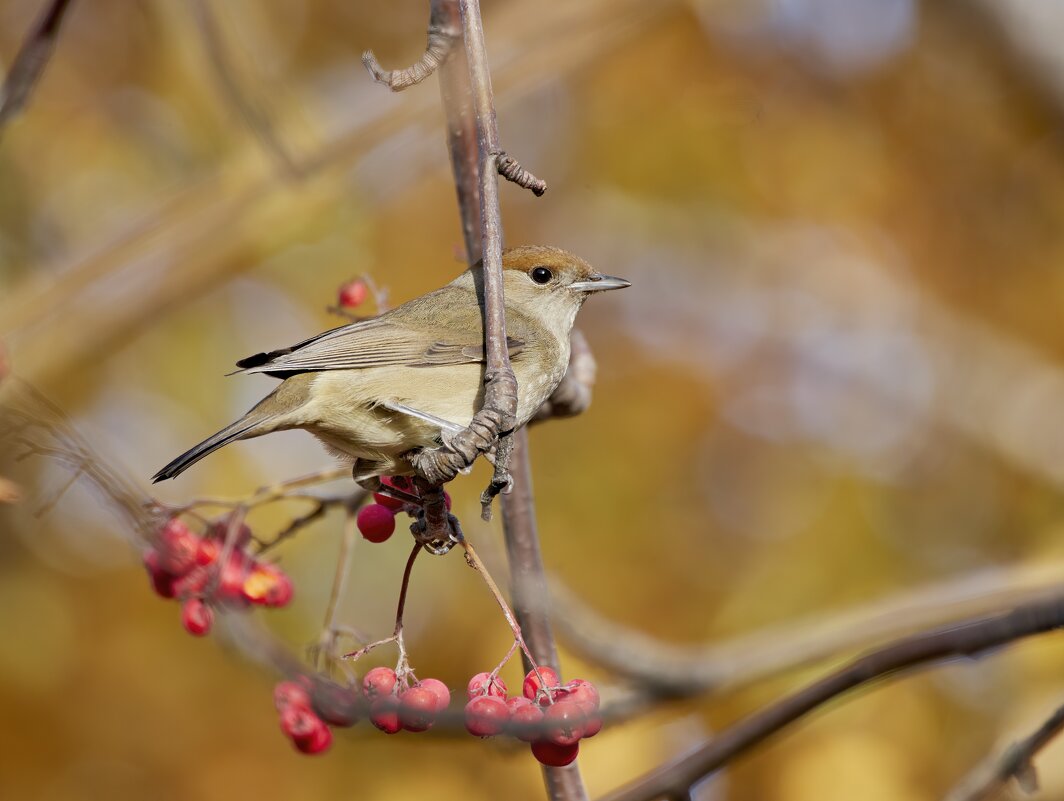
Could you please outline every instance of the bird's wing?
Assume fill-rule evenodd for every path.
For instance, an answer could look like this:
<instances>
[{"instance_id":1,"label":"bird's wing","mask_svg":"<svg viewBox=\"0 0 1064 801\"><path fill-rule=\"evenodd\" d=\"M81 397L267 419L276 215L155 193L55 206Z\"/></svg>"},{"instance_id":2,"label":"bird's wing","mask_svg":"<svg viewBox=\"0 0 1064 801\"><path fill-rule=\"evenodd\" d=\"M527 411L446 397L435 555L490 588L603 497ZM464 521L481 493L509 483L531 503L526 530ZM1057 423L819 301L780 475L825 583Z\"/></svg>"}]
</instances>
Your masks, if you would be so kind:
<instances>
[{"instance_id":1,"label":"bird's wing","mask_svg":"<svg viewBox=\"0 0 1064 801\"><path fill-rule=\"evenodd\" d=\"M385 317L355 323L325 332L288 348L254 355L237 362L242 372L271 374L280 377L299 372L331 370L346 370L395 365L422 367L475 363L484 361L484 350L479 331L471 331L469 336L444 334L436 338L423 331L411 329ZM508 337L510 355L514 356L523 348L524 341Z\"/></svg>"}]
</instances>

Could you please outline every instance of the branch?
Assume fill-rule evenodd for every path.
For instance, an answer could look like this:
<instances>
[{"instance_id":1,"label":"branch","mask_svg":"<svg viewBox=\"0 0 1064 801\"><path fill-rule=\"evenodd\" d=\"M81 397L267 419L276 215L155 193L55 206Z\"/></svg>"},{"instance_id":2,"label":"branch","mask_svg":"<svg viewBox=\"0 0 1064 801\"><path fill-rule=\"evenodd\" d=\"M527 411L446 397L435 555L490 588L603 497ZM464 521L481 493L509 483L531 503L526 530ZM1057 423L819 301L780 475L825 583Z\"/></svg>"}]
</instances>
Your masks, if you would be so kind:
<instances>
[{"instance_id":1,"label":"branch","mask_svg":"<svg viewBox=\"0 0 1064 801\"><path fill-rule=\"evenodd\" d=\"M1034 757L1064 730L1064 706L1060 706L1033 732L1027 737L1013 744L997 759L979 766L952 790L945 801L987 801L995 797L1006 788L1011 779L1015 779L1021 789L1027 793L1035 793L1039 789L1037 773L1032 763Z\"/></svg>"},{"instance_id":2,"label":"branch","mask_svg":"<svg viewBox=\"0 0 1064 801\"><path fill-rule=\"evenodd\" d=\"M728 728L693 752L652 771L626 786L605 796L601 801L648 801L659 798L682 797L691 786L801 717L855 688L896 674L904 670L927 665L958 656L976 657L989 650L1029 636L1064 627L1064 598L1051 598L1020 605L1005 614L971 619L907 637L858 658L843 668L759 711Z\"/></svg>"},{"instance_id":3,"label":"branch","mask_svg":"<svg viewBox=\"0 0 1064 801\"><path fill-rule=\"evenodd\" d=\"M23 43L7 75L0 100L0 132L27 104L31 94L49 61L54 50L60 27L71 0L54 0L39 18L34 28Z\"/></svg>"}]
</instances>

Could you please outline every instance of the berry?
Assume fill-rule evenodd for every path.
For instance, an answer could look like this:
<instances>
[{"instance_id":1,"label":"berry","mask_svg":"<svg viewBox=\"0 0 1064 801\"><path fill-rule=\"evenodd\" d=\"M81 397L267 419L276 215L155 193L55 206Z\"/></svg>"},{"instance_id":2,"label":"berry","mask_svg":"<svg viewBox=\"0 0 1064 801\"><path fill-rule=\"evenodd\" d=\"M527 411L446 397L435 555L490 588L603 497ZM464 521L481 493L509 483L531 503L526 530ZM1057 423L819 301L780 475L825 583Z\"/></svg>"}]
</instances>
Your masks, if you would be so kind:
<instances>
[{"instance_id":1,"label":"berry","mask_svg":"<svg viewBox=\"0 0 1064 801\"><path fill-rule=\"evenodd\" d=\"M374 503L365 506L359 510L356 520L358 528L364 538L370 542L381 543L390 538L395 529L395 520L394 513L384 505Z\"/></svg>"},{"instance_id":2,"label":"berry","mask_svg":"<svg viewBox=\"0 0 1064 801\"><path fill-rule=\"evenodd\" d=\"M282 710L280 721L282 731L290 738L297 749L308 754L319 753L327 749L331 743L332 737L331 732L322 720L315 715L309 708L298 705L291 705Z\"/></svg>"},{"instance_id":3,"label":"berry","mask_svg":"<svg viewBox=\"0 0 1064 801\"><path fill-rule=\"evenodd\" d=\"M144 556L143 560L154 590L160 597L169 599L176 596L175 584L177 577L161 568L159 564L159 557L156 551L150 549Z\"/></svg>"},{"instance_id":4,"label":"berry","mask_svg":"<svg viewBox=\"0 0 1064 801\"><path fill-rule=\"evenodd\" d=\"M270 607L281 607L285 605L291 600L293 593L293 586L291 580L281 569L274 565L255 563L251 571L244 580L241 590L243 595L248 601Z\"/></svg>"},{"instance_id":5,"label":"berry","mask_svg":"<svg viewBox=\"0 0 1064 801\"><path fill-rule=\"evenodd\" d=\"M345 687L330 681L322 679L315 684L312 690L312 697L311 708L325 721L333 726L350 727L356 723L360 715L361 699L356 689Z\"/></svg>"},{"instance_id":6,"label":"berry","mask_svg":"<svg viewBox=\"0 0 1064 801\"><path fill-rule=\"evenodd\" d=\"M525 697L531 700L537 700L537 696L543 687L550 688L556 687L561 683L558 674L551 668L542 666L538 668L539 674L538 676L535 669L529 672L524 679L522 690ZM548 699L545 692L538 700L542 704Z\"/></svg>"},{"instance_id":7,"label":"berry","mask_svg":"<svg viewBox=\"0 0 1064 801\"><path fill-rule=\"evenodd\" d=\"M394 513L402 511L406 504L402 501L382 493L374 493L373 498L376 504L384 507L390 510Z\"/></svg>"},{"instance_id":8,"label":"berry","mask_svg":"<svg viewBox=\"0 0 1064 801\"><path fill-rule=\"evenodd\" d=\"M299 706L310 709L311 704L311 696L302 685L293 681L284 681L277 684L274 689L274 699L275 705L279 712L283 712L288 706Z\"/></svg>"},{"instance_id":9,"label":"berry","mask_svg":"<svg viewBox=\"0 0 1064 801\"><path fill-rule=\"evenodd\" d=\"M244 553L239 551L234 551L229 556L221 571L215 596L226 602L246 605L247 600L244 594L244 583L250 571L250 561Z\"/></svg>"},{"instance_id":10,"label":"berry","mask_svg":"<svg viewBox=\"0 0 1064 801\"><path fill-rule=\"evenodd\" d=\"M574 744L567 746L561 746L545 741L538 741L531 745L532 754L541 764L554 767L563 767L572 763L577 757L579 750L579 744Z\"/></svg>"},{"instance_id":11,"label":"berry","mask_svg":"<svg viewBox=\"0 0 1064 801\"><path fill-rule=\"evenodd\" d=\"M362 684L363 695L367 700L372 701L378 698L391 695L397 680L396 672L390 668L381 666L373 668L365 674Z\"/></svg>"},{"instance_id":12,"label":"berry","mask_svg":"<svg viewBox=\"0 0 1064 801\"><path fill-rule=\"evenodd\" d=\"M563 698L573 701L585 708L589 712L596 712L600 705L600 697L598 691L591 682L583 679L574 679L563 687Z\"/></svg>"},{"instance_id":13,"label":"berry","mask_svg":"<svg viewBox=\"0 0 1064 801\"><path fill-rule=\"evenodd\" d=\"M450 700L450 691L442 681L434 678L429 678L421 681L419 686L427 689L434 693L437 699L436 709L441 710L445 709L449 706Z\"/></svg>"},{"instance_id":14,"label":"berry","mask_svg":"<svg viewBox=\"0 0 1064 801\"><path fill-rule=\"evenodd\" d=\"M369 719L374 726L387 734L394 734L401 730L402 726L399 717L399 699L395 696L390 694L379 697L371 703Z\"/></svg>"},{"instance_id":15,"label":"berry","mask_svg":"<svg viewBox=\"0 0 1064 801\"><path fill-rule=\"evenodd\" d=\"M452 501L451 497L447 491L444 491L444 497L446 509L450 511L452 507Z\"/></svg>"},{"instance_id":16,"label":"berry","mask_svg":"<svg viewBox=\"0 0 1064 801\"><path fill-rule=\"evenodd\" d=\"M502 698L492 695L485 695L471 699L465 707L465 723L467 731L474 736L485 737L497 735L503 732L509 719L509 709Z\"/></svg>"},{"instance_id":17,"label":"berry","mask_svg":"<svg viewBox=\"0 0 1064 801\"><path fill-rule=\"evenodd\" d=\"M169 520L160 533L157 550L160 567L167 572L180 576L192 569L195 565L199 539L178 518Z\"/></svg>"},{"instance_id":18,"label":"berry","mask_svg":"<svg viewBox=\"0 0 1064 801\"><path fill-rule=\"evenodd\" d=\"M214 617L212 609L200 599L196 598L187 599L182 605L181 620L184 629L194 636L204 636L210 631Z\"/></svg>"},{"instance_id":19,"label":"berry","mask_svg":"<svg viewBox=\"0 0 1064 801\"><path fill-rule=\"evenodd\" d=\"M323 722L319 721L320 725L316 727L310 737L293 740L296 747L300 752L311 755L324 752L330 747L333 739L332 733L329 727Z\"/></svg>"},{"instance_id":20,"label":"berry","mask_svg":"<svg viewBox=\"0 0 1064 801\"><path fill-rule=\"evenodd\" d=\"M399 697L399 719L404 729L414 732L420 732L429 729L434 722L438 701L437 695L431 689L421 686L414 686L401 693Z\"/></svg>"},{"instance_id":21,"label":"berry","mask_svg":"<svg viewBox=\"0 0 1064 801\"><path fill-rule=\"evenodd\" d=\"M488 672L482 672L473 676L469 682L467 688L467 695L470 700L482 696L489 696L505 698L507 693L507 689L506 684L497 675L493 680Z\"/></svg>"},{"instance_id":22,"label":"berry","mask_svg":"<svg viewBox=\"0 0 1064 801\"><path fill-rule=\"evenodd\" d=\"M220 554L221 550L221 544L219 540L210 538L200 538L198 542L196 556L196 563L201 566L206 566L215 562Z\"/></svg>"},{"instance_id":23,"label":"berry","mask_svg":"<svg viewBox=\"0 0 1064 801\"><path fill-rule=\"evenodd\" d=\"M540 738L543 728L543 710L531 701L522 696L507 699L507 705L511 711L510 720L508 730L514 737L525 742L533 742Z\"/></svg>"},{"instance_id":24,"label":"berry","mask_svg":"<svg viewBox=\"0 0 1064 801\"><path fill-rule=\"evenodd\" d=\"M596 713L587 717L584 726L583 738L585 739L593 737L603 728L603 720L601 716Z\"/></svg>"},{"instance_id":25,"label":"berry","mask_svg":"<svg viewBox=\"0 0 1064 801\"><path fill-rule=\"evenodd\" d=\"M543 716L544 739L560 746L568 746L577 743L582 737L584 733L584 724L587 716L583 708L575 702L566 699L555 703L546 709Z\"/></svg>"},{"instance_id":26,"label":"berry","mask_svg":"<svg viewBox=\"0 0 1064 801\"><path fill-rule=\"evenodd\" d=\"M344 284L339 288L338 295L338 305L344 308L355 308L359 306L366 300L368 293L368 288L365 282L360 279L354 279Z\"/></svg>"}]
</instances>

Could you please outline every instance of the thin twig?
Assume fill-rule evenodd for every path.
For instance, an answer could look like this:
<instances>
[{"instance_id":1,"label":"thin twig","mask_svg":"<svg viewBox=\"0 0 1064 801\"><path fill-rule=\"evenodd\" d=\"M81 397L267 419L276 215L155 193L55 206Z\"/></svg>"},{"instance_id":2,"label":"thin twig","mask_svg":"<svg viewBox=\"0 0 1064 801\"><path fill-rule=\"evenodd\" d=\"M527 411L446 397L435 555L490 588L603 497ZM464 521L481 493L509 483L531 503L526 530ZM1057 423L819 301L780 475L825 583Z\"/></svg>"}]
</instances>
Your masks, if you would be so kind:
<instances>
[{"instance_id":1,"label":"thin twig","mask_svg":"<svg viewBox=\"0 0 1064 801\"><path fill-rule=\"evenodd\" d=\"M18 52L5 80L0 99L0 132L26 105L54 50L61 24L71 0L54 0L40 16Z\"/></svg>"},{"instance_id":2,"label":"thin twig","mask_svg":"<svg viewBox=\"0 0 1064 801\"><path fill-rule=\"evenodd\" d=\"M1036 793L1039 788L1037 773L1033 764L1033 758L1064 730L1064 706L1060 706L1029 736L1013 744L999 757L979 766L955 787L946 797L946 801L989 801L1005 790L1010 781L1014 779L1025 793Z\"/></svg>"},{"instance_id":3,"label":"thin twig","mask_svg":"<svg viewBox=\"0 0 1064 801\"><path fill-rule=\"evenodd\" d=\"M1032 635L1054 630L1064 626L1064 599L1054 598L1018 606L1006 614L971 619L903 638L858 658L842 668L736 723L694 751L654 770L624 787L605 796L601 801L648 801L681 793L746 751L817 708L857 687L918 667L961 656L976 657L992 649Z\"/></svg>"},{"instance_id":4,"label":"thin twig","mask_svg":"<svg viewBox=\"0 0 1064 801\"><path fill-rule=\"evenodd\" d=\"M531 191L538 197L543 195L547 189L547 185L545 181L535 176L515 159L504 151L495 152L497 171L507 180Z\"/></svg>"}]
</instances>

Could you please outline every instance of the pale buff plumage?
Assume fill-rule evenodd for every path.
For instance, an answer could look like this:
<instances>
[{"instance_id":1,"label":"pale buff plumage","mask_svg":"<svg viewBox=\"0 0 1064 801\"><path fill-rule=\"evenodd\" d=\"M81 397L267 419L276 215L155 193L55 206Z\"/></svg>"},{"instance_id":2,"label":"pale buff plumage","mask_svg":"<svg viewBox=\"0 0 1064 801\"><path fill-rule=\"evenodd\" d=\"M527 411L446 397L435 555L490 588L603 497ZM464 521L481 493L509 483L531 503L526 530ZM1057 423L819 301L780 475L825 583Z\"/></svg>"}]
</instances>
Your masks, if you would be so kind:
<instances>
[{"instance_id":1,"label":"pale buff plumage","mask_svg":"<svg viewBox=\"0 0 1064 801\"><path fill-rule=\"evenodd\" d=\"M317 436L331 451L357 462L358 477L407 474L412 471L402 454L439 445L443 428L432 417L463 428L481 406L483 387L482 273L479 266L466 271L449 284L375 318L335 329L286 349L256 355L237 363L246 372L264 372L284 379L280 386L239 420L174 460L153 477L157 481L174 477L207 454L228 443L285 429L302 428ZM517 426L524 425L561 381L569 360L569 337L577 313L590 292L627 286L625 281L597 274L586 262L562 250L543 246L525 246L506 251L503 259L507 330L512 364L518 383Z\"/></svg>"}]
</instances>

